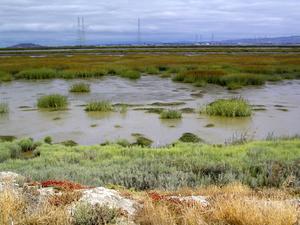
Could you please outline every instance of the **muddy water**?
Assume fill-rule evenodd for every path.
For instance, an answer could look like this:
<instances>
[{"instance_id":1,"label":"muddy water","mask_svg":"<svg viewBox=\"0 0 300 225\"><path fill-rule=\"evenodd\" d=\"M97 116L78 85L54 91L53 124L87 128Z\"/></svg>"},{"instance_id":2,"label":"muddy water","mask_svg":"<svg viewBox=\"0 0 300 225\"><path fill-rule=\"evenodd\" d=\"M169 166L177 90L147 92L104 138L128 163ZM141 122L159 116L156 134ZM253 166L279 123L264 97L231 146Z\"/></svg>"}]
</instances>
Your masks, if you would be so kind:
<instances>
[{"instance_id":1,"label":"muddy water","mask_svg":"<svg viewBox=\"0 0 300 225\"><path fill-rule=\"evenodd\" d=\"M68 92L69 87L78 80L15 81L10 83L0 84L0 101L8 101L10 110L9 114L0 116L0 135L14 135L18 137L28 136L38 139L51 135L56 142L72 139L81 144L87 145L122 139L135 140L131 133L140 133L153 140L155 146L168 144L176 140L185 132L195 133L210 143L222 143L236 134L246 133L250 136L259 139L264 138L272 132L275 136L300 134L300 81L287 81L276 83L269 83L265 86L246 88L232 92L220 87L210 85L203 88L197 88L187 84L181 84L175 83L168 79L155 76L143 76L139 81L132 81L115 77L106 77L102 79L84 81L91 84L91 94L72 94ZM182 120L161 120L158 114L147 113L143 111L134 110L135 108L152 107L148 105L155 102L182 102L186 104L172 107L176 109L191 107L197 110L202 106L218 98L226 98L234 96L244 96L257 109L251 118L229 118L210 117L196 113L184 113ZM36 101L39 96L51 93L58 93L67 95L70 103L68 111L41 111L36 109ZM84 111L83 105L90 101L97 99L109 100L115 103L139 104L144 106L129 107L126 113L115 112L107 113L88 113ZM213 124L213 127L206 127L207 124Z\"/></svg>"}]
</instances>

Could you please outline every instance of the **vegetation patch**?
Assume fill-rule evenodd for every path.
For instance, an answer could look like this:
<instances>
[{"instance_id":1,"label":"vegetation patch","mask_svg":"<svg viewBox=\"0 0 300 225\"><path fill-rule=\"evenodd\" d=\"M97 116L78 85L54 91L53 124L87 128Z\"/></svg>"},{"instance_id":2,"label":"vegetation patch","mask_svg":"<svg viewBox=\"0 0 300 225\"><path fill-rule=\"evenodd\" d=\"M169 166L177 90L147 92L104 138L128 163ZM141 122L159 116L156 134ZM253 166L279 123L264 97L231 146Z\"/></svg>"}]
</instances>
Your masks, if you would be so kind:
<instances>
[{"instance_id":1,"label":"vegetation patch","mask_svg":"<svg viewBox=\"0 0 300 225\"><path fill-rule=\"evenodd\" d=\"M142 147L150 147L152 145L153 141L150 139L143 136L137 136L136 141L134 144Z\"/></svg>"},{"instance_id":2,"label":"vegetation patch","mask_svg":"<svg viewBox=\"0 0 300 225\"><path fill-rule=\"evenodd\" d=\"M185 102L156 102L149 105L153 106L178 106L186 104Z\"/></svg>"},{"instance_id":3,"label":"vegetation patch","mask_svg":"<svg viewBox=\"0 0 300 225\"><path fill-rule=\"evenodd\" d=\"M44 138L44 142L48 144L52 144L52 137L51 136L47 136Z\"/></svg>"},{"instance_id":4,"label":"vegetation patch","mask_svg":"<svg viewBox=\"0 0 300 225\"><path fill-rule=\"evenodd\" d=\"M0 102L0 114L5 114L9 112L9 108L8 103L2 102Z\"/></svg>"},{"instance_id":5,"label":"vegetation patch","mask_svg":"<svg viewBox=\"0 0 300 225\"><path fill-rule=\"evenodd\" d=\"M180 111L172 110L165 110L160 114L160 118L163 119L181 119L182 117L182 113Z\"/></svg>"},{"instance_id":6,"label":"vegetation patch","mask_svg":"<svg viewBox=\"0 0 300 225\"><path fill-rule=\"evenodd\" d=\"M120 217L121 213L118 209L112 208L109 207L109 206L97 204L96 205L92 205L87 203L83 203L76 206L73 217L74 221L73 225L100 225L115 224L118 217Z\"/></svg>"},{"instance_id":7,"label":"vegetation patch","mask_svg":"<svg viewBox=\"0 0 300 225\"><path fill-rule=\"evenodd\" d=\"M93 111L102 112L109 112L114 110L114 108L111 103L112 102L104 100L102 101L95 101L88 103L89 104L85 107L85 111L89 112Z\"/></svg>"},{"instance_id":8,"label":"vegetation patch","mask_svg":"<svg viewBox=\"0 0 300 225\"><path fill-rule=\"evenodd\" d=\"M195 109L193 108L183 108L179 110L183 113L195 113Z\"/></svg>"},{"instance_id":9,"label":"vegetation patch","mask_svg":"<svg viewBox=\"0 0 300 225\"><path fill-rule=\"evenodd\" d=\"M87 189L88 187L80 184L69 181L50 180L49 180L46 180L41 182L41 186L45 188L46 187L52 187L56 189L63 190L72 191L76 190Z\"/></svg>"},{"instance_id":10,"label":"vegetation patch","mask_svg":"<svg viewBox=\"0 0 300 225\"><path fill-rule=\"evenodd\" d=\"M232 98L230 99L220 99L213 102L207 105L202 111L208 115L213 116L236 117L246 117L251 116L252 112L252 109L247 100L246 100L242 98Z\"/></svg>"},{"instance_id":11,"label":"vegetation patch","mask_svg":"<svg viewBox=\"0 0 300 225\"><path fill-rule=\"evenodd\" d=\"M1 141L4 142L11 142L17 139L15 136L9 135L0 135L0 143Z\"/></svg>"},{"instance_id":12,"label":"vegetation patch","mask_svg":"<svg viewBox=\"0 0 300 225\"><path fill-rule=\"evenodd\" d=\"M20 72L16 74L16 78L19 79L35 79L33 80L40 79L52 79L56 77L57 77L57 72L55 69L45 68L39 68L37 69L27 69Z\"/></svg>"},{"instance_id":13,"label":"vegetation patch","mask_svg":"<svg viewBox=\"0 0 300 225\"><path fill-rule=\"evenodd\" d=\"M192 133L184 133L179 139L179 141L189 143L196 143L203 142L203 140L201 138L196 135Z\"/></svg>"},{"instance_id":14,"label":"vegetation patch","mask_svg":"<svg viewBox=\"0 0 300 225\"><path fill-rule=\"evenodd\" d=\"M78 144L78 143L72 140L67 140L60 143L61 144L65 146L70 147L77 146Z\"/></svg>"},{"instance_id":15,"label":"vegetation patch","mask_svg":"<svg viewBox=\"0 0 300 225\"><path fill-rule=\"evenodd\" d=\"M90 85L86 83L82 82L78 83L76 83L71 86L70 91L70 92L81 93L85 93L90 92Z\"/></svg>"},{"instance_id":16,"label":"vegetation patch","mask_svg":"<svg viewBox=\"0 0 300 225\"><path fill-rule=\"evenodd\" d=\"M59 94L53 94L49 95L43 96L39 98L37 104L38 108L43 109L61 110L66 109L68 105L68 102L67 97Z\"/></svg>"},{"instance_id":17,"label":"vegetation patch","mask_svg":"<svg viewBox=\"0 0 300 225\"><path fill-rule=\"evenodd\" d=\"M136 108L132 110L139 111L146 111L146 113L152 113L159 114L161 113L166 109L162 108L155 108L150 107L146 108Z\"/></svg>"},{"instance_id":18,"label":"vegetation patch","mask_svg":"<svg viewBox=\"0 0 300 225\"><path fill-rule=\"evenodd\" d=\"M6 72L0 71L0 82L6 82L14 80L13 79L12 75L11 74Z\"/></svg>"},{"instance_id":19,"label":"vegetation patch","mask_svg":"<svg viewBox=\"0 0 300 225\"><path fill-rule=\"evenodd\" d=\"M132 70L124 70L126 71L122 71L120 75L121 77L130 79L135 80L140 78L141 76L140 72Z\"/></svg>"},{"instance_id":20,"label":"vegetation patch","mask_svg":"<svg viewBox=\"0 0 300 225\"><path fill-rule=\"evenodd\" d=\"M0 142L0 170L17 172L31 177L35 180L71 180L77 183L81 183L91 186L102 186L108 184L121 185L128 188L134 188L138 190L153 189L173 190L182 187L192 187L208 185L222 185L238 181L253 187L279 187L289 180L290 187L298 187L299 172L300 140L296 137L284 140L276 139L268 141L258 141L235 145L218 146L205 144L179 142L174 145L154 149L135 145L129 148L124 148L117 144L102 146L98 145L92 146L83 146L67 147L55 144L51 145L45 144L39 146L40 156L33 159L10 158L10 149L17 148L18 142Z\"/></svg>"}]
</instances>

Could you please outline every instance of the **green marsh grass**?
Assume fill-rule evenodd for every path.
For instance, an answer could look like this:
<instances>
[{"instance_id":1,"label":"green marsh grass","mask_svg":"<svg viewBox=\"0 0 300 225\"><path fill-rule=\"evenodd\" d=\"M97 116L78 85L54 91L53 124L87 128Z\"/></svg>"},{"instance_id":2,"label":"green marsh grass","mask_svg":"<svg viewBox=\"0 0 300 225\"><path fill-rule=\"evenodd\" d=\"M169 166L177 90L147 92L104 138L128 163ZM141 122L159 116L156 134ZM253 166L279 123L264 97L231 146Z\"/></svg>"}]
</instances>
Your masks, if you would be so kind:
<instances>
[{"instance_id":1,"label":"green marsh grass","mask_svg":"<svg viewBox=\"0 0 300 225\"><path fill-rule=\"evenodd\" d=\"M114 110L114 108L110 101L104 100L102 101L93 101L89 103L88 104L85 109L85 111L90 112L96 111L97 112L109 112Z\"/></svg>"},{"instance_id":2,"label":"green marsh grass","mask_svg":"<svg viewBox=\"0 0 300 225\"><path fill-rule=\"evenodd\" d=\"M86 83L82 82L78 82L80 83L76 83L72 85L69 91L71 92L78 93L85 93L90 92L90 85Z\"/></svg>"},{"instance_id":3,"label":"green marsh grass","mask_svg":"<svg viewBox=\"0 0 300 225\"><path fill-rule=\"evenodd\" d=\"M39 68L35 69L27 69L22 71L15 75L19 79L32 79L34 80L39 79L52 79L57 77L57 73L58 73L55 69L45 68Z\"/></svg>"},{"instance_id":4,"label":"green marsh grass","mask_svg":"<svg viewBox=\"0 0 300 225\"><path fill-rule=\"evenodd\" d=\"M246 117L251 116L252 112L252 109L247 100L246 100L242 98L233 98L229 99L219 99L207 105L202 111L208 115L213 116L234 117Z\"/></svg>"},{"instance_id":5,"label":"green marsh grass","mask_svg":"<svg viewBox=\"0 0 300 225\"><path fill-rule=\"evenodd\" d=\"M214 54L189 57L190 56L171 54L159 55L147 54L151 49L147 50L137 49L128 49L130 52L138 50L140 52L144 51L146 54L131 54L120 56L98 55L75 55L71 57L67 57L63 55L51 55L41 58L30 58L21 54L7 58L2 58L0 64L1 70L11 75L13 79L34 79L65 78L63 79L100 77L106 75L116 75L135 79L139 77L136 72L123 72L126 71L137 71L148 74L174 74L174 81L191 83L197 86L202 86L206 83L211 83L228 87L234 89L244 86L251 85L262 85L266 81L275 81L285 79L300 79L300 61L298 55L294 53L290 54L281 54L281 49L271 49L279 54L234 55L226 54L226 49L230 49L230 51L239 51L241 50L230 48L221 48L223 49L210 48L194 49L201 52L223 51L223 54ZM155 51L167 51L167 49L160 48L156 48ZM255 51L264 51L263 49L255 48ZM180 51L185 50L180 47ZM293 52L293 48L288 50ZM122 50L113 50L117 52ZM176 50L172 49L171 53ZM246 49L242 49L242 52Z\"/></svg>"},{"instance_id":6,"label":"green marsh grass","mask_svg":"<svg viewBox=\"0 0 300 225\"><path fill-rule=\"evenodd\" d=\"M41 156L28 160L18 159L13 161L10 157L10 148L19 141L0 143L0 171L12 171L31 177L36 181L52 179L61 180L70 180L92 186L101 186L109 184L121 185L128 188L134 188L138 190L161 189L173 190L182 187L193 187L216 184L221 185L233 182L241 182L252 187L280 187L291 176L298 180L299 174L300 138L284 140L256 141L238 145L211 145L203 143L178 143L165 147L152 148L135 146L123 148L119 145L113 144L102 146L101 145L68 147L56 144L52 145L44 144L38 148Z\"/></svg>"},{"instance_id":7,"label":"green marsh grass","mask_svg":"<svg viewBox=\"0 0 300 225\"><path fill-rule=\"evenodd\" d=\"M135 79L139 79L141 76L140 72L132 70L124 70L126 71L122 71L120 75L121 77L130 79L135 80Z\"/></svg>"},{"instance_id":8,"label":"green marsh grass","mask_svg":"<svg viewBox=\"0 0 300 225\"><path fill-rule=\"evenodd\" d=\"M9 112L9 107L8 103L4 102L0 102L0 114L5 114Z\"/></svg>"},{"instance_id":9,"label":"green marsh grass","mask_svg":"<svg viewBox=\"0 0 300 225\"><path fill-rule=\"evenodd\" d=\"M162 119L181 119L182 117L182 113L181 111L173 110L165 110L161 112L160 117Z\"/></svg>"},{"instance_id":10,"label":"green marsh grass","mask_svg":"<svg viewBox=\"0 0 300 225\"><path fill-rule=\"evenodd\" d=\"M39 98L37 104L38 108L42 109L46 109L59 110L66 109L68 105L68 102L67 97L59 94L52 94L50 95L46 95Z\"/></svg>"},{"instance_id":11,"label":"green marsh grass","mask_svg":"<svg viewBox=\"0 0 300 225\"><path fill-rule=\"evenodd\" d=\"M13 78L11 74L6 72L0 71L0 82L3 81L1 82L6 82L14 80L13 79Z\"/></svg>"}]
</instances>

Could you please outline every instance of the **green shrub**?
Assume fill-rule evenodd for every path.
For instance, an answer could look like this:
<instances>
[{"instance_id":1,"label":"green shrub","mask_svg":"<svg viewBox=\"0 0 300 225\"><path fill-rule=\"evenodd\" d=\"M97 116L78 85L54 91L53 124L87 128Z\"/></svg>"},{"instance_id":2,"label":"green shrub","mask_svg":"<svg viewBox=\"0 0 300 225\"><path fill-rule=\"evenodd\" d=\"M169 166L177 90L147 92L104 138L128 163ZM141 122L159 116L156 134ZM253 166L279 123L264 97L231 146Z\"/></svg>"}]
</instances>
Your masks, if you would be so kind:
<instances>
[{"instance_id":1,"label":"green shrub","mask_svg":"<svg viewBox=\"0 0 300 225\"><path fill-rule=\"evenodd\" d=\"M15 159L20 158L22 150L21 146L20 145L16 143L12 143L9 147L10 154L10 158Z\"/></svg>"},{"instance_id":2,"label":"green shrub","mask_svg":"<svg viewBox=\"0 0 300 225\"><path fill-rule=\"evenodd\" d=\"M173 81L175 81L187 83L196 83L202 81L204 81L208 83L215 83L217 84L221 77L225 76L227 74L223 71L215 70L193 70L189 71L185 71L180 73L173 77Z\"/></svg>"},{"instance_id":3,"label":"green shrub","mask_svg":"<svg viewBox=\"0 0 300 225\"><path fill-rule=\"evenodd\" d=\"M242 88L242 85L239 83L235 82L231 82L227 84L228 91L229 90L234 90Z\"/></svg>"},{"instance_id":4,"label":"green shrub","mask_svg":"<svg viewBox=\"0 0 300 225\"><path fill-rule=\"evenodd\" d=\"M0 71L0 83L1 81L6 82L11 81L13 79L11 74L9 73L5 73L7 72Z\"/></svg>"},{"instance_id":5,"label":"green shrub","mask_svg":"<svg viewBox=\"0 0 300 225\"><path fill-rule=\"evenodd\" d=\"M67 97L59 94L53 94L49 95L43 96L39 98L37 104L38 108L43 109L50 109L57 110L66 109L66 108L68 104Z\"/></svg>"},{"instance_id":6,"label":"green shrub","mask_svg":"<svg viewBox=\"0 0 300 225\"><path fill-rule=\"evenodd\" d=\"M58 75L57 71L53 69L47 68L40 68L36 69L32 69L24 70L16 74L16 78L21 79L49 79L57 77Z\"/></svg>"},{"instance_id":7,"label":"green shrub","mask_svg":"<svg viewBox=\"0 0 300 225\"><path fill-rule=\"evenodd\" d=\"M121 140L117 140L116 143L121 146L124 147L128 147L132 145L128 140L124 139L119 139Z\"/></svg>"},{"instance_id":8,"label":"green shrub","mask_svg":"<svg viewBox=\"0 0 300 225\"><path fill-rule=\"evenodd\" d=\"M67 140L60 143L61 144L65 146L70 147L76 146L79 144L72 140Z\"/></svg>"},{"instance_id":9,"label":"green shrub","mask_svg":"<svg viewBox=\"0 0 300 225\"><path fill-rule=\"evenodd\" d=\"M189 143L194 143L203 142L203 140L199 137L196 135L192 133L184 133L179 139L179 141Z\"/></svg>"},{"instance_id":10,"label":"green shrub","mask_svg":"<svg viewBox=\"0 0 300 225\"><path fill-rule=\"evenodd\" d=\"M182 117L182 113L180 111L172 110L165 110L160 114L160 118L163 119L181 119Z\"/></svg>"},{"instance_id":11,"label":"green shrub","mask_svg":"<svg viewBox=\"0 0 300 225\"><path fill-rule=\"evenodd\" d=\"M146 67L144 71L146 73L151 75L155 75L160 73L158 69L159 68L153 67Z\"/></svg>"},{"instance_id":12,"label":"green shrub","mask_svg":"<svg viewBox=\"0 0 300 225\"><path fill-rule=\"evenodd\" d=\"M69 91L72 92L77 92L75 93L79 92L81 93L84 92L90 92L90 85L82 82L78 83L76 83L72 85Z\"/></svg>"},{"instance_id":13,"label":"green shrub","mask_svg":"<svg viewBox=\"0 0 300 225\"><path fill-rule=\"evenodd\" d=\"M0 142L11 142L15 140L17 138L15 136L9 135L0 135Z\"/></svg>"},{"instance_id":14,"label":"green shrub","mask_svg":"<svg viewBox=\"0 0 300 225\"><path fill-rule=\"evenodd\" d=\"M135 79L139 79L141 76L140 72L132 70L124 70L126 71L122 71L120 75L120 76L124 78Z\"/></svg>"},{"instance_id":15,"label":"green shrub","mask_svg":"<svg viewBox=\"0 0 300 225\"><path fill-rule=\"evenodd\" d=\"M161 72L167 71L169 68L169 66L165 65L161 65L157 66L157 69Z\"/></svg>"},{"instance_id":16,"label":"green shrub","mask_svg":"<svg viewBox=\"0 0 300 225\"><path fill-rule=\"evenodd\" d=\"M237 117L246 117L251 116L252 112L252 108L246 100L242 98L232 98L230 99L220 99L208 104L202 112L212 116Z\"/></svg>"},{"instance_id":17,"label":"green shrub","mask_svg":"<svg viewBox=\"0 0 300 225\"><path fill-rule=\"evenodd\" d=\"M113 111L114 109L110 101L109 101L103 100L105 101L95 101L88 103L88 104L85 109L85 111L91 111L106 112Z\"/></svg>"},{"instance_id":18,"label":"green shrub","mask_svg":"<svg viewBox=\"0 0 300 225\"><path fill-rule=\"evenodd\" d=\"M34 142L35 141L31 138L26 138L22 139L17 142L20 147L22 152L26 152L33 151L39 146L39 144Z\"/></svg>"},{"instance_id":19,"label":"green shrub","mask_svg":"<svg viewBox=\"0 0 300 225\"><path fill-rule=\"evenodd\" d=\"M44 142L48 144L52 144L52 137L50 136L48 136L44 138Z\"/></svg>"},{"instance_id":20,"label":"green shrub","mask_svg":"<svg viewBox=\"0 0 300 225\"><path fill-rule=\"evenodd\" d=\"M74 225L101 225L114 224L116 223L116 219L121 215L119 211L120 210L114 209L116 208L111 208L105 205L98 205L100 204L93 205L86 203L81 203L75 207L75 209L73 217L74 221L73 222Z\"/></svg>"},{"instance_id":21,"label":"green shrub","mask_svg":"<svg viewBox=\"0 0 300 225\"><path fill-rule=\"evenodd\" d=\"M8 113L9 112L9 108L8 103L0 102L0 114Z\"/></svg>"},{"instance_id":22,"label":"green shrub","mask_svg":"<svg viewBox=\"0 0 300 225\"><path fill-rule=\"evenodd\" d=\"M136 142L135 144L139 146L146 147L150 147L152 145L153 141L143 136L139 136L138 138L137 136Z\"/></svg>"}]
</instances>

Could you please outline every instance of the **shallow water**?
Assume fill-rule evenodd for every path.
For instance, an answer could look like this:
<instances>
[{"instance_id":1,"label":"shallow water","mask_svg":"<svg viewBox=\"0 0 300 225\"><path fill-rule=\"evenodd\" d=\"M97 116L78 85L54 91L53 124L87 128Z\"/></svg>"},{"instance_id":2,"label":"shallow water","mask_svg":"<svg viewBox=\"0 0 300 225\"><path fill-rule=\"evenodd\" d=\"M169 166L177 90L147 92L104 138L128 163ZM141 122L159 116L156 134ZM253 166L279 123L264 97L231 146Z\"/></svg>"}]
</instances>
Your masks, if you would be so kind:
<instances>
[{"instance_id":1,"label":"shallow water","mask_svg":"<svg viewBox=\"0 0 300 225\"><path fill-rule=\"evenodd\" d=\"M234 134L246 133L251 137L258 139L264 138L272 132L275 136L300 134L300 81L286 81L268 84L261 87L251 87L232 92L220 87L212 85L202 88L197 88L187 84L175 83L168 79L155 76L143 76L139 81L132 81L116 77L106 77L102 79L92 79L84 81L91 84L91 94L73 94L68 92L69 87L78 80L15 81L10 83L0 84L0 101L9 102L10 114L0 116L0 135L14 135L18 137L29 136L37 139L41 139L46 136L52 136L56 142L72 139L81 144L87 145L122 139L135 140L131 133L140 133L153 140L155 146L168 144L176 140L185 132L191 132L198 135L209 143L221 143L232 138ZM92 100L98 99L109 100L115 103L128 103L145 105L140 107L152 107L147 105L156 102L185 102L185 105L171 107L178 109L189 107L197 109L218 98L225 98L233 96L243 96L253 105L262 105L255 108L265 108L265 111L255 111L251 118L230 118L210 117L196 113L184 113L182 120L160 120L159 115L133 110L139 107L129 107L126 113L115 112L107 113L86 113L82 105ZM39 96L51 93L60 93L68 96L70 102L69 109L64 111L44 111L36 110L36 101ZM207 128L206 124L214 124L214 127Z\"/></svg>"}]
</instances>

